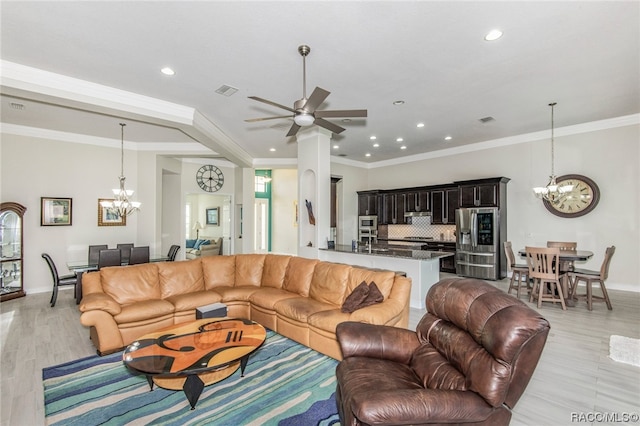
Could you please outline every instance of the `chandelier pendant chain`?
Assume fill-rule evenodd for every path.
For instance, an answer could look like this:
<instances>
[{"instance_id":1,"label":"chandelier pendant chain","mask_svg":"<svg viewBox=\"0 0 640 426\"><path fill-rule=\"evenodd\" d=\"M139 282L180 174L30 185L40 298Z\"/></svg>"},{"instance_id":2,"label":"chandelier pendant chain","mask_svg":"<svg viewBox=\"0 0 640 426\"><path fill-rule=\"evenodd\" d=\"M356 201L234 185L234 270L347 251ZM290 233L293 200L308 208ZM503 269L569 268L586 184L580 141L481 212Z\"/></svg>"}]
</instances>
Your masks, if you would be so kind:
<instances>
[{"instance_id":1,"label":"chandelier pendant chain","mask_svg":"<svg viewBox=\"0 0 640 426\"><path fill-rule=\"evenodd\" d=\"M554 157L555 157L554 148L554 107L556 104L555 102L548 105L552 106L551 107L551 172L552 178L555 178Z\"/></svg>"}]
</instances>

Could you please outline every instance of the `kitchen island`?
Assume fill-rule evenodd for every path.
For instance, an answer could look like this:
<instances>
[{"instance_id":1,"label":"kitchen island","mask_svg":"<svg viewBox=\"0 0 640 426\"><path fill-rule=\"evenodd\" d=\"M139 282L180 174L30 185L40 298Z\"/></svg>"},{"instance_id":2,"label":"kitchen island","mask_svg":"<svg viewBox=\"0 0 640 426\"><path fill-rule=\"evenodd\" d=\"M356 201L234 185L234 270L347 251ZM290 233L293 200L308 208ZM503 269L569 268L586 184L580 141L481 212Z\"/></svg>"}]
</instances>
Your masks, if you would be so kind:
<instances>
[{"instance_id":1,"label":"kitchen island","mask_svg":"<svg viewBox=\"0 0 640 426\"><path fill-rule=\"evenodd\" d=\"M380 245L374 245L370 248L361 246L357 250L353 250L351 246L345 245L336 245L336 249L319 249L319 260L356 265L371 268L377 268L390 270L405 274L412 280L410 303L411 308L425 309L425 299L429 288L440 280L440 258L455 255L447 252L409 249L401 246L397 247Z\"/></svg>"}]
</instances>

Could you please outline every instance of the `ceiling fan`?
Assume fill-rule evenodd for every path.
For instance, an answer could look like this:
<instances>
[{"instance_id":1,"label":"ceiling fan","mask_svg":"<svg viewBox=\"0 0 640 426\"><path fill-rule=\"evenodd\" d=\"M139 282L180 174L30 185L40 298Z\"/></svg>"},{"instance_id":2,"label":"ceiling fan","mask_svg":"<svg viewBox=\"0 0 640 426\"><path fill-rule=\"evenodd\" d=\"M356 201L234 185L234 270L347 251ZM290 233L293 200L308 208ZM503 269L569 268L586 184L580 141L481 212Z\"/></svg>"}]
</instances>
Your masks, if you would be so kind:
<instances>
[{"instance_id":1,"label":"ceiling fan","mask_svg":"<svg viewBox=\"0 0 640 426\"><path fill-rule=\"evenodd\" d=\"M287 118L293 118L294 123L289 130L287 137L295 135L301 127L306 127L314 124L324 128L336 134L342 133L345 129L324 119L326 118L345 117L343 118L351 117L356 118L367 117L367 109L353 110L316 110L323 103L330 93L330 92L319 87L316 87L309 98L306 97L306 57L310 52L310 47L306 45L302 45L298 47L298 51L303 58L303 98L294 102L293 108L288 107L256 96L251 96L248 98L289 111L294 114L278 116L248 119L244 122L253 122L276 119Z\"/></svg>"}]
</instances>

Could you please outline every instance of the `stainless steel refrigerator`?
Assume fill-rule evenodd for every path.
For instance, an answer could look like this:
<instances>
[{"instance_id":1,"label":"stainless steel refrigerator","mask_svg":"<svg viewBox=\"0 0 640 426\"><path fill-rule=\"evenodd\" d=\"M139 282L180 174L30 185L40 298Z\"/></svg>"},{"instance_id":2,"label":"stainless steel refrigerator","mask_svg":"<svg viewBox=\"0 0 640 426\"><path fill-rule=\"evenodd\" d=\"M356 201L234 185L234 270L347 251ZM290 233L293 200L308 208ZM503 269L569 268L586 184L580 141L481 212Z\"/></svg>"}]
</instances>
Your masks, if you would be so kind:
<instances>
[{"instance_id":1,"label":"stainless steel refrigerator","mask_svg":"<svg viewBox=\"0 0 640 426\"><path fill-rule=\"evenodd\" d=\"M502 243L506 238L506 218L501 220L499 208L461 208L456 211L456 229L457 233L456 256L456 275L492 280L497 280L507 275L500 270L507 265L500 261L503 256Z\"/></svg>"}]
</instances>

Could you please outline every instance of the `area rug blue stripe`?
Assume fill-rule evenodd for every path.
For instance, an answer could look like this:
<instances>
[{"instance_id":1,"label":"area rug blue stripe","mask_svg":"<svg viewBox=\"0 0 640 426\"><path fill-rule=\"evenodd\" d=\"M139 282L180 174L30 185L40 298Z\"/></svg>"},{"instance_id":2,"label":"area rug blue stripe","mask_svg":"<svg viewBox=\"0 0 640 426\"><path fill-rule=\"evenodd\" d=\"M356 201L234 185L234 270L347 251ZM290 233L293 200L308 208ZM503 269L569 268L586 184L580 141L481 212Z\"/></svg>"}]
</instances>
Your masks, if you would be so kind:
<instances>
[{"instance_id":1,"label":"area rug blue stripe","mask_svg":"<svg viewBox=\"0 0 640 426\"><path fill-rule=\"evenodd\" d=\"M192 410L183 392L167 390L155 386L151 392L145 376L132 374L122 363L122 352L103 357L94 356L43 369L43 378L46 421L48 425L76 425L80 426L99 425L197 425L236 426L246 425L319 426L339 425L334 392L336 387L335 370L337 361L271 331L267 331L266 343L251 356L243 378L239 370L227 379L204 388L196 407Z\"/></svg>"}]
</instances>

